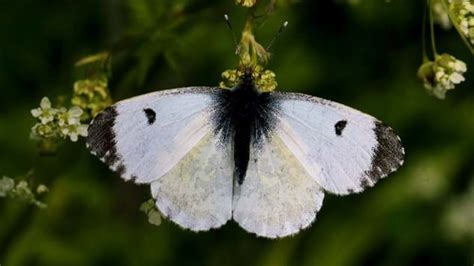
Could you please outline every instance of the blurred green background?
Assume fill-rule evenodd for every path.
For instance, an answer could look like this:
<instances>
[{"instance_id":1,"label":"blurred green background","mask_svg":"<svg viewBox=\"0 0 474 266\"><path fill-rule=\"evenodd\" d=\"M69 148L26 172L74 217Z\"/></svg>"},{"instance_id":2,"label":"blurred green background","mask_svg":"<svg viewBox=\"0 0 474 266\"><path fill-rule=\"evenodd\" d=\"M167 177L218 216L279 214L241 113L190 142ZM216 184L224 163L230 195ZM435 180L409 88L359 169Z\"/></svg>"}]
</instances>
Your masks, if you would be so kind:
<instances>
[{"instance_id":1,"label":"blurred green background","mask_svg":"<svg viewBox=\"0 0 474 266\"><path fill-rule=\"evenodd\" d=\"M0 264L5 266L22 265L398 265L473 265L474 252L474 60L455 31L436 30L438 49L454 55L468 63L467 81L448 93L447 99L442 101L428 95L416 78L416 71L421 62L421 25L424 1L402 0L365 0L353 5L344 1L278 1L276 12L263 26L254 30L258 40L264 44L269 41L282 22L288 20L289 26L277 41L268 67L276 72L280 91L299 91L340 102L373 115L390 125L400 134L406 149L405 165L397 172L361 194L342 197L327 195L316 222L308 229L295 236L279 240L266 240L247 233L231 221L221 229L198 234L183 230L166 220L159 228L148 223L146 215L138 210L140 203L151 197L147 187L124 182L87 151L83 141L63 145L55 157L38 157L37 144L29 139L30 129L35 122L29 110L38 107L41 97L71 96L73 83L78 77L73 65L79 58L108 49L119 49L114 57L110 88L114 101L154 90L193 85L218 85L221 71L236 66L238 58L233 54L232 38L223 20L223 14L230 14L237 32L243 27L246 10L231 1L87 0L77 1L67 0L35 1L2 1L0 9L0 175L21 176L35 166L35 182L47 183L51 190L44 198L49 207L42 210L17 201L0 198Z\"/></svg>"}]
</instances>

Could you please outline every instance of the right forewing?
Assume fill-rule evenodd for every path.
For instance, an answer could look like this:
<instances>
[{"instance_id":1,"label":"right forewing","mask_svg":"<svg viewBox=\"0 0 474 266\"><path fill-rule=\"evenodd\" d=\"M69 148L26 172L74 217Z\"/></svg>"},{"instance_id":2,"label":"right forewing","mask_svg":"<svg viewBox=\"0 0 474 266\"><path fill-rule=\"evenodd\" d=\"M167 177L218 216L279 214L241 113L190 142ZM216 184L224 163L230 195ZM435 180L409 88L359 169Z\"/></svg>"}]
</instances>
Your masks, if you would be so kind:
<instances>
[{"instance_id":1,"label":"right forewing","mask_svg":"<svg viewBox=\"0 0 474 266\"><path fill-rule=\"evenodd\" d=\"M373 117L351 108L334 102L307 95L294 93L274 93L280 104L279 121L277 133L310 175L328 192L342 195L362 191L368 186L372 186L381 178L386 176L400 167L403 162L404 150L399 137L394 133L392 129Z\"/></svg>"}]
</instances>

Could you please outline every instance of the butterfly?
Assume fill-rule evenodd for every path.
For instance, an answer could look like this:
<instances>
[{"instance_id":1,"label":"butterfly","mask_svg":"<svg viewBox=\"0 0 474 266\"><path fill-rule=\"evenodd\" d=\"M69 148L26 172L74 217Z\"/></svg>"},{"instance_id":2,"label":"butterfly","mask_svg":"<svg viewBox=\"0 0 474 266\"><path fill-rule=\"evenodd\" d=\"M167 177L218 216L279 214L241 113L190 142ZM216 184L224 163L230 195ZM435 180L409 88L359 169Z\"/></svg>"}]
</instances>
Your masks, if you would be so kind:
<instances>
[{"instance_id":1,"label":"butterfly","mask_svg":"<svg viewBox=\"0 0 474 266\"><path fill-rule=\"evenodd\" d=\"M314 220L322 205L325 193L344 195L361 192L403 165L404 149L399 138L391 128L371 116L341 104L301 93L261 92L255 84L251 68L246 68L240 78L239 84L232 89L208 87L186 87L155 92L120 101L98 114L88 128L87 145L90 151L126 180L150 185L152 195L160 212L170 220L182 227L195 231L204 231L222 226L232 219L247 231L266 238L278 238L292 235L309 226Z\"/></svg>"}]
</instances>

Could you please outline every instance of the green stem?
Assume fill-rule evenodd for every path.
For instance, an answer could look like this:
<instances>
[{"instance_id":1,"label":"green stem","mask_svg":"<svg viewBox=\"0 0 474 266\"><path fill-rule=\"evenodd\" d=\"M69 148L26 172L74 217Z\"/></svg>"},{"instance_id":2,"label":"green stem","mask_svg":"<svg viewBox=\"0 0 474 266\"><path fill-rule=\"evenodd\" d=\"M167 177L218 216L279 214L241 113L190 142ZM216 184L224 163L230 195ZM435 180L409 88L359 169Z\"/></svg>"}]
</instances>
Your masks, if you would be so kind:
<instances>
[{"instance_id":1,"label":"green stem","mask_svg":"<svg viewBox=\"0 0 474 266\"><path fill-rule=\"evenodd\" d=\"M423 63L429 61L426 48L426 22L429 5L427 4L425 7L423 14L422 27L422 49Z\"/></svg>"},{"instance_id":2,"label":"green stem","mask_svg":"<svg viewBox=\"0 0 474 266\"><path fill-rule=\"evenodd\" d=\"M435 60L438 55L436 47L435 38L434 28L433 11L433 4L432 6L433 0L428 0L429 2L429 11L430 29L431 40L432 50L435 58Z\"/></svg>"},{"instance_id":3,"label":"green stem","mask_svg":"<svg viewBox=\"0 0 474 266\"><path fill-rule=\"evenodd\" d=\"M446 1L447 0L441 0L441 2L449 17L452 23L456 29L458 33L472 54L474 55L474 48L467 39L463 32L462 31L459 24L458 24L454 15L450 9Z\"/></svg>"}]
</instances>

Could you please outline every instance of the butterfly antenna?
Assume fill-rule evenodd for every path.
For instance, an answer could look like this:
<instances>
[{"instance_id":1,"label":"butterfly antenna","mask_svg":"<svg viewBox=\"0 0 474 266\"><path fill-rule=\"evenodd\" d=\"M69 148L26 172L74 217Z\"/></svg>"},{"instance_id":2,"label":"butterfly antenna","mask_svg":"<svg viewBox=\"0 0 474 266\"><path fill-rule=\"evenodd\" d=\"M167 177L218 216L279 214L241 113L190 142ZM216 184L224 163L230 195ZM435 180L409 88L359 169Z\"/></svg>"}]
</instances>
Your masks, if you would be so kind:
<instances>
[{"instance_id":1,"label":"butterfly antenna","mask_svg":"<svg viewBox=\"0 0 474 266\"><path fill-rule=\"evenodd\" d=\"M283 30L287 27L288 23L288 21L285 21L280 27L278 31L274 36L272 40L270 42L266 48L266 51L269 51L272 46L277 38L279 37Z\"/></svg>"},{"instance_id":2,"label":"butterfly antenna","mask_svg":"<svg viewBox=\"0 0 474 266\"><path fill-rule=\"evenodd\" d=\"M231 32L233 39L235 47L236 47L235 54L239 54L240 50L240 45L238 43L237 38L233 29L229 16L226 13L224 16L226 23L228 27Z\"/></svg>"}]
</instances>

